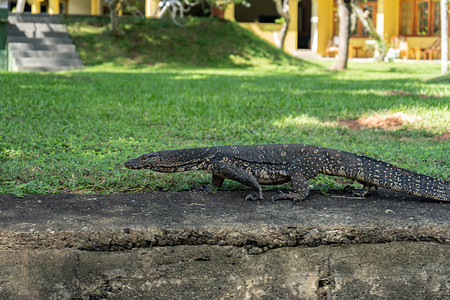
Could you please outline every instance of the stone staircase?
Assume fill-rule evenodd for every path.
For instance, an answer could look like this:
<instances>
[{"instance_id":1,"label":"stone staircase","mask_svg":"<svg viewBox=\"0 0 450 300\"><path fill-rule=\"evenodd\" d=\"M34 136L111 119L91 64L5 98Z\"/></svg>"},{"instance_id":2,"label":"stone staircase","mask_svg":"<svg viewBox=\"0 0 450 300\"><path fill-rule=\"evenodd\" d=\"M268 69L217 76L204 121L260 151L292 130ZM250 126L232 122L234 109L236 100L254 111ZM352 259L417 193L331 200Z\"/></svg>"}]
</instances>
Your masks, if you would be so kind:
<instances>
[{"instance_id":1,"label":"stone staircase","mask_svg":"<svg viewBox=\"0 0 450 300\"><path fill-rule=\"evenodd\" d=\"M82 63L73 43L68 34L66 28L60 15L38 14L23 13L21 14L9 14L8 18L7 39L9 50L9 64L8 69L11 71L62 71L82 68Z\"/></svg>"}]
</instances>

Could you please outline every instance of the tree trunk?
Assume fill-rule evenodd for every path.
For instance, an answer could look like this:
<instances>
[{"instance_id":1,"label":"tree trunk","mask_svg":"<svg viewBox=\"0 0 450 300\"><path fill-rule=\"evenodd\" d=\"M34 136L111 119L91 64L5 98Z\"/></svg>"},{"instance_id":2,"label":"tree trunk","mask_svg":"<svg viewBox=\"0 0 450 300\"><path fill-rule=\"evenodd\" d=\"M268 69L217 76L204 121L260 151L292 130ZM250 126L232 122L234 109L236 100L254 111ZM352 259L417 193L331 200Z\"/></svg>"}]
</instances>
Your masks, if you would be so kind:
<instances>
[{"instance_id":1,"label":"tree trunk","mask_svg":"<svg viewBox=\"0 0 450 300\"><path fill-rule=\"evenodd\" d=\"M121 30L120 25L120 19L119 13L121 6L121 0L107 0L106 2L108 5L110 13L110 18L112 30L114 36L124 36L124 32Z\"/></svg>"},{"instance_id":2,"label":"tree trunk","mask_svg":"<svg viewBox=\"0 0 450 300\"><path fill-rule=\"evenodd\" d=\"M335 65L330 68L330 70L345 70L347 67L348 55L348 51L350 32L350 27L351 5L350 6L351 0L339 0L338 10L339 22L339 37L338 54L338 58Z\"/></svg>"},{"instance_id":3,"label":"tree trunk","mask_svg":"<svg viewBox=\"0 0 450 300\"><path fill-rule=\"evenodd\" d=\"M448 60L449 56L448 41L448 6L447 1L449 0L441 0L441 73L444 75L448 73Z\"/></svg>"},{"instance_id":4,"label":"tree trunk","mask_svg":"<svg viewBox=\"0 0 450 300\"><path fill-rule=\"evenodd\" d=\"M278 48L283 49L290 21L289 8L289 0L273 0L275 4L278 13L284 20L282 27L280 31L279 35L275 41Z\"/></svg>"},{"instance_id":5,"label":"tree trunk","mask_svg":"<svg viewBox=\"0 0 450 300\"><path fill-rule=\"evenodd\" d=\"M383 38L379 34L376 30L374 25L373 25L372 21L369 17L356 3L352 2L351 4L354 11L358 17L364 27L376 41L378 46L379 55L374 59L377 61L383 61L386 55L386 51L387 51L385 43Z\"/></svg>"}]
</instances>

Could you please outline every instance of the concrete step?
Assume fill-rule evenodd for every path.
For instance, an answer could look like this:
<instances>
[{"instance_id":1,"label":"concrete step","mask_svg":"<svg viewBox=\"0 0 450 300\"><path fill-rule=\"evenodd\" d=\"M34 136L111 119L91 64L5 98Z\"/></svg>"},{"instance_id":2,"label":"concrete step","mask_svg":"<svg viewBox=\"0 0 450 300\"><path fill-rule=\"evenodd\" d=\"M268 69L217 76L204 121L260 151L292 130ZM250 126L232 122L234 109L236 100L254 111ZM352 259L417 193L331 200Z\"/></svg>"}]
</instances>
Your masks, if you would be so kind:
<instances>
[{"instance_id":1,"label":"concrete step","mask_svg":"<svg viewBox=\"0 0 450 300\"><path fill-rule=\"evenodd\" d=\"M68 37L60 37L62 38L57 37L35 38L30 38L26 36L8 36L7 38L7 42L10 43L25 43L43 45L65 44L72 44L72 40Z\"/></svg>"},{"instance_id":2,"label":"concrete step","mask_svg":"<svg viewBox=\"0 0 450 300\"><path fill-rule=\"evenodd\" d=\"M17 58L33 57L38 58L51 58L70 59L77 58L78 60L79 56L78 53L74 51L69 52L65 52L48 50L31 50L29 51L15 51L12 53L12 57Z\"/></svg>"},{"instance_id":3,"label":"concrete step","mask_svg":"<svg viewBox=\"0 0 450 300\"><path fill-rule=\"evenodd\" d=\"M17 29L11 29L11 31L8 27L7 36L10 37L16 37L37 38L49 38L47 37L56 38L70 38L69 34L66 32L51 32L31 31L21 31Z\"/></svg>"},{"instance_id":4,"label":"concrete step","mask_svg":"<svg viewBox=\"0 0 450 300\"><path fill-rule=\"evenodd\" d=\"M69 65L65 66L61 66L57 65L59 66L16 66L13 70L13 71L26 72L49 72L68 71L73 70L82 69L82 65L78 66Z\"/></svg>"},{"instance_id":5,"label":"concrete step","mask_svg":"<svg viewBox=\"0 0 450 300\"><path fill-rule=\"evenodd\" d=\"M13 71L57 71L77 69L82 68L82 63L69 35L60 15L53 16L46 14L38 14L34 15L27 13L22 14L9 14L8 21L7 41L9 46L11 61L9 68Z\"/></svg>"},{"instance_id":6,"label":"concrete step","mask_svg":"<svg viewBox=\"0 0 450 300\"><path fill-rule=\"evenodd\" d=\"M82 63L80 59L76 58L70 58L66 59L62 58L47 58L25 57L13 58L14 62L14 71L54 71L67 70L78 69L82 67Z\"/></svg>"},{"instance_id":7,"label":"concrete step","mask_svg":"<svg viewBox=\"0 0 450 300\"><path fill-rule=\"evenodd\" d=\"M13 24L18 23L62 23L63 21L62 16L60 15L51 15L44 13L39 14L23 13L10 13L8 17L8 22Z\"/></svg>"},{"instance_id":8,"label":"concrete step","mask_svg":"<svg viewBox=\"0 0 450 300\"><path fill-rule=\"evenodd\" d=\"M31 67L42 66L81 66L81 60L77 58L71 58L67 59L61 58L46 58L26 57L15 57L16 65L21 66Z\"/></svg>"},{"instance_id":9,"label":"concrete step","mask_svg":"<svg viewBox=\"0 0 450 300\"><path fill-rule=\"evenodd\" d=\"M63 33L67 32L67 28L66 25L62 24L46 23L15 23L17 24L8 23L8 33L11 32L19 31L34 32L48 32Z\"/></svg>"},{"instance_id":10,"label":"concrete step","mask_svg":"<svg viewBox=\"0 0 450 300\"><path fill-rule=\"evenodd\" d=\"M72 52L76 51L75 46L74 44L54 44L52 45L42 44L20 43L9 43L9 47L10 51L26 51L33 50L50 51L71 52Z\"/></svg>"}]
</instances>

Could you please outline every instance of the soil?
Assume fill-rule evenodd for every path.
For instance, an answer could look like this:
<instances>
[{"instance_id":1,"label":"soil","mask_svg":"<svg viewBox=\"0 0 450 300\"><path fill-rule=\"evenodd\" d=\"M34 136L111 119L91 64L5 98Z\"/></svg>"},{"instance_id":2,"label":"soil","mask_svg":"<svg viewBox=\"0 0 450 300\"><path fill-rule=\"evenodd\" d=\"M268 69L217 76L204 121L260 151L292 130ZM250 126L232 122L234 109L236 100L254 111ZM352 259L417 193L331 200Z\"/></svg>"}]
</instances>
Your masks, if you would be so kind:
<instances>
[{"instance_id":1,"label":"soil","mask_svg":"<svg viewBox=\"0 0 450 300\"><path fill-rule=\"evenodd\" d=\"M350 127L355 130L359 130L364 127L369 128L379 128L387 130L395 130L403 126L404 124L413 123L422 119L416 116L406 114L402 112L392 113L394 114L380 115L377 114L373 116L365 118L361 118L354 120L344 120L339 123Z\"/></svg>"}]
</instances>

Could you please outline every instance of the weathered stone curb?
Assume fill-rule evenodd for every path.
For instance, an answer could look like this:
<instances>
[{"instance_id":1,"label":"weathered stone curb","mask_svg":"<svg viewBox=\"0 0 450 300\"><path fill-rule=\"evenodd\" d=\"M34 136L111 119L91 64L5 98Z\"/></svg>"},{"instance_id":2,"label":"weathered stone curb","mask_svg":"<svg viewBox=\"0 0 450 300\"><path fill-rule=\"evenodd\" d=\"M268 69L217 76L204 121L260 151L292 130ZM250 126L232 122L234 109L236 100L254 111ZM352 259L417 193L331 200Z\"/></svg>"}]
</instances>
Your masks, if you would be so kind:
<instances>
[{"instance_id":1,"label":"weathered stone curb","mask_svg":"<svg viewBox=\"0 0 450 300\"><path fill-rule=\"evenodd\" d=\"M100 231L56 232L52 231L38 232L0 233L0 249L62 249L66 248L90 251L119 251L160 246L199 245L212 245L244 247L248 249L256 247L266 251L270 249L283 247L306 246L312 247L321 245L338 244L373 244L405 241L418 242L431 242L443 244L450 244L450 226L440 225L442 226L415 226L408 228L382 227L370 227L358 228L347 226L336 228L308 228L291 226L251 227L246 226L232 227L178 228L175 226L171 228L153 228L142 230L126 228L114 231Z\"/></svg>"},{"instance_id":2,"label":"weathered stone curb","mask_svg":"<svg viewBox=\"0 0 450 300\"><path fill-rule=\"evenodd\" d=\"M416 241L450 244L450 203L425 200L391 192L364 200L326 197L316 194L307 201L294 205L289 201L272 204L269 200L260 204L242 200L247 192L195 193L188 192L172 193L97 195L61 195L14 197L0 196L0 249L40 248L57 249L66 248L95 251L111 251L160 246L191 245L224 245L250 248L254 246L266 249L297 246L315 246L333 244L384 243L399 241Z\"/></svg>"},{"instance_id":3,"label":"weathered stone curb","mask_svg":"<svg viewBox=\"0 0 450 300\"><path fill-rule=\"evenodd\" d=\"M167 193L100 195L60 195L13 197L0 195L0 299L128 299L378 299L450 299L450 245L450 203L436 202L381 190L379 194L364 200L351 199L344 194L335 193L328 197L313 193L307 201L295 205L287 201L274 204L267 200L258 204L243 200L247 191L208 193ZM274 192L265 192L267 199Z\"/></svg>"}]
</instances>

